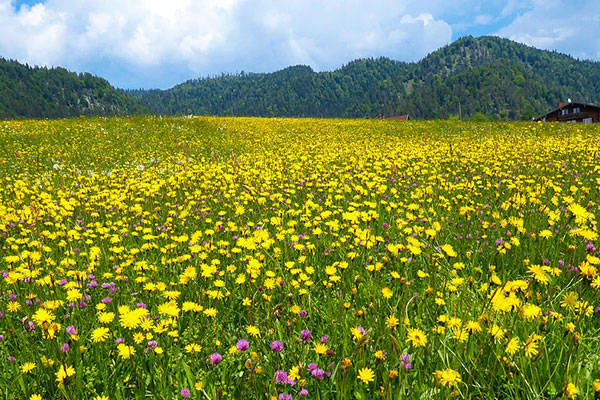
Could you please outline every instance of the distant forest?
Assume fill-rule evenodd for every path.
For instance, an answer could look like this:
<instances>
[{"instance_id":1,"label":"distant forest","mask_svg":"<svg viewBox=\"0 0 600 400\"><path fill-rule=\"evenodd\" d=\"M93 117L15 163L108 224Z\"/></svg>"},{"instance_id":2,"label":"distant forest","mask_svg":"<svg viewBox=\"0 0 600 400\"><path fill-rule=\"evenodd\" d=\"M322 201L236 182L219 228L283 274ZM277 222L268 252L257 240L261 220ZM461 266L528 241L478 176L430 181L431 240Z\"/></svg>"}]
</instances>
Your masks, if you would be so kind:
<instances>
[{"instance_id":1,"label":"distant forest","mask_svg":"<svg viewBox=\"0 0 600 400\"><path fill-rule=\"evenodd\" d=\"M64 117L82 115L116 115L149 113L165 115L195 114L229 116L300 117L345 117L372 118L406 114L415 119L455 118L493 120L530 120L569 98L579 102L600 103L600 62L577 60L567 55L541 50L501 38L485 36L477 38L468 36L436 51L416 63L406 63L383 58L355 60L337 70L329 72L316 72L307 66L295 66L271 73L240 73L190 80L167 90L117 90L105 80L88 74L76 74L61 68L34 68L12 61L0 60L0 118L27 117Z\"/></svg>"},{"instance_id":2,"label":"distant forest","mask_svg":"<svg viewBox=\"0 0 600 400\"><path fill-rule=\"evenodd\" d=\"M105 80L94 76L88 73L77 74L62 68L54 68L32 67L13 61L0 59L0 118L16 118L20 117L35 118L58 118L85 115L121 115L146 112L144 108L121 91L114 88Z\"/></svg>"},{"instance_id":3,"label":"distant forest","mask_svg":"<svg viewBox=\"0 0 600 400\"><path fill-rule=\"evenodd\" d=\"M468 36L432 53L417 63L403 63L384 58L355 60L335 71L318 73L306 66L290 67L274 73L260 74L249 73L191 80L167 90L136 90L126 92L152 112L172 115L185 114L236 115L240 116L339 117L371 117L409 114L411 118L424 119L449 118L515 120L529 120L568 98L584 102L600 102L600 63L577 60L567 55L541 50L498 37L472 37Z\"/></svg>"}]
</instances>

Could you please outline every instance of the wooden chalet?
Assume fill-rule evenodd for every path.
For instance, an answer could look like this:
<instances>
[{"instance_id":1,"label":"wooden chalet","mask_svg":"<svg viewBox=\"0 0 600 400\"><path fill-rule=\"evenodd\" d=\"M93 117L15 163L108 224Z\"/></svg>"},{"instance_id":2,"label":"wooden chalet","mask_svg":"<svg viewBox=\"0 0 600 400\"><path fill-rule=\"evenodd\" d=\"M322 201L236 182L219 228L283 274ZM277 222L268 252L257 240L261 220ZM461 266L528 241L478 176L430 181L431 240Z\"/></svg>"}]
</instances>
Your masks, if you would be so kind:
<instances>
[{"instance_id":1,"label":"wooden chalet","mask_svg":"<svg viewBox=\"0 0 600 400\"><path fill-rule=\"evenodd\" d=\"M410 119L409 116L410 115L399 115L395 116L392 116L384 118L384 119L389 120L399 120L406 121Z\"/></svg>"},{"instance_id":2,"label":"wooden chalet","mask_svg":"<svg viewBox=\"0 0 600 400\"><path fill-rule=\"evenodd\" d=\"M558 107L535 119L535 121L550 122L585 123L596 123L600 122L600 106L585 103L573 102L569 100L566 104L559 103Z\"/></svg>"}]
</instances>

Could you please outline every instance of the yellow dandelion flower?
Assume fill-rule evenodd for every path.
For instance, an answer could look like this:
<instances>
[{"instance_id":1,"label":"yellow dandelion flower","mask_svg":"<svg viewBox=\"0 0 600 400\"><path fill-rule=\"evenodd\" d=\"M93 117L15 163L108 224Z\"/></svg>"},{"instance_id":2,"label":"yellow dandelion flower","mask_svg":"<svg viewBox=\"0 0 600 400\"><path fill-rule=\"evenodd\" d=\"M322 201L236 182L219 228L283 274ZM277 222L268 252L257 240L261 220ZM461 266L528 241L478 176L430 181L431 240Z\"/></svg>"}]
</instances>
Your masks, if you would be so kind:
<instances>
[{"instance_id":1,"label":"yellow dandelion flower","mask_svg":"<svg viewBox=\"0 0 600 400\"><path fill-rule=\"evenodd\" d=\"M30 373L36 366L36 364L32 362L27 362L20 366L21 371L24 373Z\"/></svg>"},{"instance_id":2,"label":"yellow dandelion flower","mask_svg":"<svg viewBox=\"0 0 600 400\"><path fill-rule=\"evenodd\" d=\"M361 380L364 384L367 384L373 381L374 381L374 379L375 375L373 370L367 367L364 367L358 371L357 379Z\"/></svg>"},{"instance_id":3,"label":"yellow dandelion flower","mask_svg":"<svg viewBox=\"0 0 600 400\"><path fill-rule=\"evenodd\" d=\"M71 376L75 375L75 371L73 367L69 366L61 365L59 369L56 373L56 380L59 384L63 384L64 380Z\"/></svg>"},{"instance_id":4,"label":"yellow dandelion flower","mask_svg":"<svg viewBox=\"0 0 600 400\"><path fill-rule=\"evenodd\" d=\"M319 343L315 345L314 350L316 353L321 355L326 353L328 349L327 345L323 344L324 343Z\"/></svg>"},{"instance_id":5,"label":"yellow dandelion flower","mask_svg":"<svg viewBox=\"0 0 600 400\"><path fill-rule=\"evenodd\" d=\"M427 343L428 339L425 333L421 330L417 328L409 328L407 334L407 339L406 341L411 343L412 345L416 347L420 346L424 347Z\"/></svg>"},{"instance_id":6,"label":"yellow dandelion flower","mask_svg":"<svg viewBox=\"0 0 600 400\"><path fill-rule=\"evenodd\" d=\"M103 327L99 327L92 331L91 338L94 343L103 342L108 338L109 334L109 328Z\"/></svg>"}]
</instances>

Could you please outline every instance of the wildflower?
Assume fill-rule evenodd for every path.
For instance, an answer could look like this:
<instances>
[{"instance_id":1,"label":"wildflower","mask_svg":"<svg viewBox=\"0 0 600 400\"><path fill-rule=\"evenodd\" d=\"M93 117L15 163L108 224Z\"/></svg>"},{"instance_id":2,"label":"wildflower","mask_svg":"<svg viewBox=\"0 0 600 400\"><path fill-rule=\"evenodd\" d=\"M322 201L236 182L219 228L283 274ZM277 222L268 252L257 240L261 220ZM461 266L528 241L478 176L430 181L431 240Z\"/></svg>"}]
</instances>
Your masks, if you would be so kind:
<instances>
[{"instance_id":1,"label":"wildflower","mask_svg":"<svg viewBox=\"0 0 600 400\"><path fill-rule=\"evenodd\" d=\"M42 396L38 394L32 394L29 399L30 400L43 400Z\"/></svg>"},{"instance_id":2,"label":"wildflower","mask_svg":"<svg viewBox=\"0 0 600 400\"><path fill-rule=\"evenodd\" d=\"M246 332L254 337L256 337L260 335L260 330L255 326L247 326L246 328Z\"/></svg>"},{"instance_id":3,"label":"wildflower","mask_svg":"<svg viewBox=\"0 0 600 400\"><path fill-rule=\"evenodd\" d=\"M102 342L106 340L108 338L109 328L103 327L99 327L101 328L97 328L91 333L91 338L94 343Z\"/></svg>"},{"instance_id":4,"label":"wildflower","mask_svg":"<svg viewBox=\"0 0 600 400\"><path fill-rule=\"evenodd\" d=\"M220 363L222 360L222 356L218 353L214 353L209 356L209 359L212 365L216 365Z\"/></svg>"},{"instance_id":5,"label":"wildflower","mask_svg":"<svg viewBox=\"0 0 600 400\"><path fill-rule=\"evenodd\" d=\"M410 370L412 367L410 354L406 353L403 353L400 358L401 362L400 363L401 367L407 369L405 370Z\"/></svg>"},{"instance_id":6,"label":"wildflower","mask_svg":"<svg viewBox=\"0 0 600 400\"><path fill-rule=\"evenodd\" d=\"M360 340L363 336L365 333L365 329L359 326L360 327L351 328L351 332L353 336L353 340Z\"/></svg>"},{"instance_id":7,"label":"wildflower","mask_svg":"<svg viewBox=\"0 0 600 400\"><path fill-rule=\"evenodd\" d=\"M281 352L282 351L284 347L284 343L281 341L277 340L277 341L272 342L270 346L271 349L277 352Z\"/></svg>"},{"instance_id":8,"label":"wildflower","mask_svg":"<svg viewBox=\"0 0 600 400\"><path fill-rule=\"evenodd\" d=\"M516 337L510 339L506 346L506 350L505 348L506 353L507 353L512 356L513 355L520 349L519 339Z\"/></svg>"},{"instance_id":9,"label":"wildflower","mask_svg":"<svg viewBox=\"0 0 600 400\"><path fill-rule=\"evenodd\" d=\"M399 320L394 316L388 316L386 319L386 326L390 329L392 329L399 325Z\"/></svg>"},{"instance_id":10,"label":"wildflower","mask_svg":"<svg viewBox=\"0 0 600 400\"><path fill-rule=\"evenodd\" d=\"M188 353L192 354L199 353L202 349L202 348L199 344L193 343L189 344L185 346L185 351ZM157 343L156 341L152 341L148 343L151 347L155 348Z\"/></svg>"},{"instance_id":11,"label":"wildflower","mask_svg":"<svg viewBox=\"0 0 600 400\"><path fill-rule=\"evenodd\" d=\"M190 390L186 388L182 388L180 392L182 396L182 397L187 398L191 395L191 394Z\"/></svg>"},{"instance_id":12,"label":"wildflower","mask_svg":"<svg viewBox=\"0 0 600 400\"><path fill-rule=\"evenodd\" d=\"M71 376L75 375L75 369L71 366L69 366L61 365L59 369L56 373L56 380L59 384L63 384L64 380Z\"/></svg>"},{"instance_id":13,"label":"wildflower","mask_svg":"<svg viewBox=\"0 0 600 400\"><path fill-rule=\"evenodd\" d=\"M374 381L374 377L375 375L372 369L368 368L369 367L364 367L358 371L357 379L361 380L364 384L367 384L373 381Z\"/></svg>"},{"instance_id":14,"label":"wildflower","mask_svg":"<svg viewBox=\"0 0 600 400\"><path fill-rule=\"evenodd\" d=\"M392 297L393 293L389 288L385 287L381 290L382 292L382 296L386 299L390 299Z\"/></svg>"},{"instance_id":15,"label":"wildflower","mask_svg":"<svg viewBox=\"0 0 600 400\"><path fill-rule=\"evenodd\" d=\"M343 370L349 368L352 364L352 363L351 359L347 358L344 358L341 363L341 369Z\"/></svg>"},{"instance_id":16,"label":"wildflower","mask_svg":"<svg viewBox=\"0 0 600 400\"><path fill-rule=\"evenodd\" d=\"M408 329L407 338L406 342L411 342L412 346L416 347L420 346L424 347L427 343L428 340L426 334L421 330L417 328L410 328Z\"/></svg>"},{"instance_id":17,"label":"wildflower","mask_svg":"<svg viewBox=\"0 0 600 400\"><path fill-rule=\"evenodd\" d=\"M23 373L28 373L32 371L36 366L36 364L32 362L27 362L27 363L22 364L20 368Z\"/></svg>"},{"instance_id":18,"label":"wildflower","mask_svg":"<svg viewBox=\"0 0 600 400\"><path fill-rule=\"evenodd\" d=\"M311 337L311 331L306 329L301 331L301 337L304 342L307 343L310 341Z\"/></svg>"},{"instance_id":19,"label":"wildflower","mask_svg":"<svg viewBox=\"0 0 600 400\"><path fill-rule=\"evenodd\" d=\"M573 383L569 382L566 386L564 390L565 396L571 399L575 399L576 398L579 391Z\"/></svg>"},{"instance_id":20,"label":"wildflower","mask_svg":"<svg viewBox=\"0 0 600 400\"><path fill-rule=\"evenodd\" d=\"M315 378L319 380L321 380L324 378L325 372L323 369L319 368L318 368L311 371L311 375Z\"/></svg>"},{"instance_id":21,"label":"wildflower","mask_svg":"<svg viewBox=\"0 0 600 400\"><path fill-rule=\"evenodd\" d=\"M131 346L126 345L123 343L119 343L117 347L119 354L120 357L124 359L129 359L131 356L136 354L136 353L135 349Z\"/></svg>"},{"instance_id":22,"label":"wildflower","mask_svg":"<svg viewBox=\"0 0 600 400\"><path fill-rule=\"evenodd\" d=\"M387 356L385 352L381 350L379 350L375 352L375 358L380 361L384 361L385 360Z\"/></svg>"},{"instance_id":23,"label":"wildflower","mask_svg":"<svg viewBox=\"0 0 600 400\"><path fill-rule=\"evenodd\" d=\"M236 344L236 349L239 351L244 351L248 349L249 347L249 343L247 340L241 339Z\"/></svg>"},{"instance_id":24,"label":"wildflower","mask_svg":"<svg viewBox=\"0 0 600 400\"><path fill-rule=\"evenodd\" d=\"M278 370L275 374L275 382L278 383L286 384L295 385L295 381L289 378L286 372L282 370Z\"/></svg>"},{"instance_id":25,"label":"wildflower","mask_svg":"<svg viewBox=\"0 0 600 400\"><path fill-rule=\"evenodd\" d=\"M300 378L299 372L299 368L296 366L295 366L291 368L288 374L288 377L293 380L296 380Z\"/></svg>"},{"instance_id":26,"label":"wildflower","mask_svg":"<svg viewBox=\"0 0 600 400\"><path fill-rule=\"evenodd\" d=\"M497 325L493 325L493 326L489 328L489 332L494 339L497 340L501 340L504 336L505 334L503 329Z\"/></svg>"},{"instance_id":27,"label":"wildflower","mask_svg":"<svg viewBox=\"0 0 600 400\"><path fill-rule=\"evenodd\" d=\"M319 343L315 345L314 350L316 353L321 355L326 353L328 349L326 344Z\"/></svg>"},{"instance_id":28,"label":"wildflower","mask_svg":"<svg viewBox=\"0 0 600 400\"><path fill-rule=\"evenodd\" d=\"M462 382L460 374L456 371L452 369L447 369L443 370L436 370L434 374L436 378L436 380L440 382L443 386L453 387L457 385L458 383Z\"/></svg>"}]
</instances>

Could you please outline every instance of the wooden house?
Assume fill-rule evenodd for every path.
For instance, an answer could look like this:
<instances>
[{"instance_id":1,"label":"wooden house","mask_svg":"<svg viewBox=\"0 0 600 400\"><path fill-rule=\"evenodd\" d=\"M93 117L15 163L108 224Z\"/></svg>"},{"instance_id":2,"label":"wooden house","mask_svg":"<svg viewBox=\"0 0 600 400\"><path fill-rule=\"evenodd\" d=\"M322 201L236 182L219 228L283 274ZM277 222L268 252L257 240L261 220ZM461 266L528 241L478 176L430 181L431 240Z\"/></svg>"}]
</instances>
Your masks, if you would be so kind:
<instances>
[{"instance_id":1,"label":"wooden house","mask_svg":"<svg viewBox=\"0 0 600 400\"><path fill-rule=\"evenodd\" d=\"M559 103L558 107L535 119L536 121L551 122L584 123L596 123L600 122L600 106L585 103L573 102L569 100L566 104Z\"/></svg>"},{"instance_id":2,"label":"wooden house","mask_svg":"<svg viewBox=\"0 0 600 400\"><path fill-rule=\"evenodd\" d=\"M393 116L384 118L384 119L389 120L397 120L406 121L410 119L409 116L410 115L396 115L398 116Z\"/></svg>"}]
</instances>

